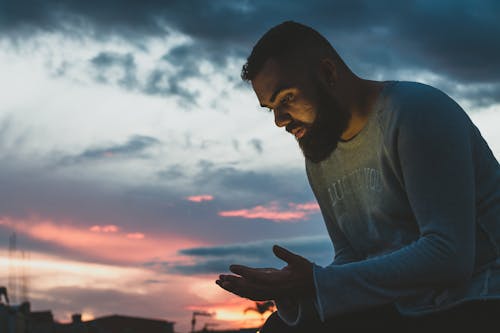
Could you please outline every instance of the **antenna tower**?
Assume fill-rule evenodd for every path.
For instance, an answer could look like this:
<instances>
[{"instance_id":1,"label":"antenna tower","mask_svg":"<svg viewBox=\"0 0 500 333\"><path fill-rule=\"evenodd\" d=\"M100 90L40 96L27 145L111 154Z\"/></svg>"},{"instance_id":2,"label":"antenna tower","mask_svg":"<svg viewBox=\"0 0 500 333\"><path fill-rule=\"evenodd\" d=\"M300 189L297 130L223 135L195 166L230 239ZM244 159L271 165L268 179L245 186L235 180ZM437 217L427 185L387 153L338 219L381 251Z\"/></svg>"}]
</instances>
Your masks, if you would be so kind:
<instances>
[{"instance_id":1,"label":"antenna tower","mask_svg":"<svg viewBox=\"0 0 500 333\"><path fill-rule=\"evenodd\" d=\"M8 290L12 304L15 304L17 301L17 247L17 237L15 231L9 238L9 265L8 286Z\"/></svg>"},{"instance_id":2,"label":"antenna tower","mask_svg":"<svg viewBox=\"0 0 500 333\"><path fill-rule=\"evenodd\" d=\"M28 302L29 300L29 266L30 265L25 262L30 260L30 253L23 250L22 252L21 250L22 262L23 262L21 274L21 301L24 302Z\"/></svg>"}]
</instances>

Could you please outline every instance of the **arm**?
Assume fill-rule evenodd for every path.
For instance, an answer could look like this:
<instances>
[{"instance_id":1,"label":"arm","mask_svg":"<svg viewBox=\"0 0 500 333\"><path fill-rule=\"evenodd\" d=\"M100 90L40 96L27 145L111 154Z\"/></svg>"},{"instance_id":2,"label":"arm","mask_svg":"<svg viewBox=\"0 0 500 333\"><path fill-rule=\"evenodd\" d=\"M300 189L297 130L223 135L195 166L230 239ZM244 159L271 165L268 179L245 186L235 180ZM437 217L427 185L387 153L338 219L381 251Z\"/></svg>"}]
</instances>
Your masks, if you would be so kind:
<instances>
[{"instance_id":1,"label":"arm","mask_svg":"<svg viewBox=\"0 0 500 333\"><path fill-rule=\"evenodd\" d=\"M303 297L298 297L294 294L286 297L279 298L275 300L278 313L282 320L290 326L295 326L300 322L308 319L317 318L318 310L319 306L317 302L317 297L313 296ZM341 265L360 260L345 237L343 233L338 226L337 223L332 220L327 220L329 217L322 212L324 218L326 223L329 227L329 232L331 236L334 248L334 261L329 265Z\"/></svg>"},{"instance_id":2,"label":"arm","mask_svg":"<svg viewBox=\"0 0 500 333\"><path fill-rule=\"evenodd\" d=\"M420 291L464 282L471 276L474 260L475 214L474 182L471 138L469 119L460 107L444 94L434 90L412 100L418 105L412 105L411 111L400 115L393 124L391 141L394 145L395 156L390 156L399 164L409 203L420 231L420 236L418 240L398 250L388 254L358 262L330 266L323 268L315 266L314 270L319 314L322 320L333 315L374 305L389 303L404 297L414 295Z\"/></svg>"},{"instance_id":3,"label":"arm","mask_svg":"<svg viewBox=\"0 0 500 333\"><path fill-rule=\"evenodd\" d=\"M231 266L231 272L241 276L221 275L216 283L223 288L242 297L258 300L274 299L279 315L288 325L293 326L306 318L317 318L318 306L315 295L312 268L312 264L304 258L282 250L278 246L272 249L278 257L290 264L280 271L276 269L263 269L243 267L236 265ZM321 212L326 224L334 246L335 256L332 265L340 265L355 261L360 260L334 219L321 207ZM289 283L290 275L294 268L298 271L303 273L299 283ZM318 201L322 207L317 191L317 187L313 185L313 181L308 171L307 173L310 184ZM303 293L304 286L312 292Z\"/></svg>"},{"instance_id":4,"label":"arm","mask_svg":"<svg viewBox=\"0 0 500 333\"><path fill-rule=\"evenodd\" d=\"M276 305L279 315L284 322L291 326L295 326L300 322L309 318L317 318L318 309L320 308L316 297L301 298L294 295L274 300ZM321 212L327 226L334 248L334 261L329 265L341 265L360 260L360 257L357 255L335 220L322 209Z\"/></svg>"}]
</instances>

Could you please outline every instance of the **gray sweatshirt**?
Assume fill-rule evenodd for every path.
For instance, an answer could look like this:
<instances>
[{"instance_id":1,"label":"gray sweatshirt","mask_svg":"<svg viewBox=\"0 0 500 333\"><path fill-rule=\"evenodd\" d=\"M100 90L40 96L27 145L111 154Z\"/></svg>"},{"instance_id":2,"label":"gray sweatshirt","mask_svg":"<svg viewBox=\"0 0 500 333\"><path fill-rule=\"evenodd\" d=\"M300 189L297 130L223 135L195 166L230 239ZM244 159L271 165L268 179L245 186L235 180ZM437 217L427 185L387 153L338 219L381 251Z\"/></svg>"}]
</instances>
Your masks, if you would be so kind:
<instances>
[{"instance_id":1,"label":"gray sweatshirt","mask_svg":"<svg viewBox=\"0 0 500 333\"><path fill-rule=\"evenodd\" d=\"M297 299L293 297L276 301L279 315L291 326L308 316L308 312L315 311L323 321L332 316L373 306L392 303L405 315L418 315L447 308L469 299L500 298L500 166L484 139L462 108L443 92L424 84L394 81L387 83L362 131L351 140L339 143L338 148L325 160L316 164L306 160L306 169L310 184L318 202L335 250L334 262L325 268L315 265L313 270L317 296L313 299Z\"/></svg>"}]
</instances>

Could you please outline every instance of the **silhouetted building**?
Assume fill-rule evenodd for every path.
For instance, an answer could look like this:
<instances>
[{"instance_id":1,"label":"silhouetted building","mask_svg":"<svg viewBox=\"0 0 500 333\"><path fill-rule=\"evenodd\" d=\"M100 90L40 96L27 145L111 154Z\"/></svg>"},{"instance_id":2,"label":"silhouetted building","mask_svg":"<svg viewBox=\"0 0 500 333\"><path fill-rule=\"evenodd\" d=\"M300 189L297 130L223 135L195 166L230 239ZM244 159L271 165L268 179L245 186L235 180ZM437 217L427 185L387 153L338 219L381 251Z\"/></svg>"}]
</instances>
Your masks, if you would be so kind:
<instances>
[{"instance_id":1,"label":"silhouetted building","mask_svg":"<svg viewBox=\"0 0 500 333\"><path fill-rule=\"evenodd\" d=\"M28 328L27 333L55 333L55 326L58 324L54 320L53 315L51 311L41 311L31 312L30 310L27 320Z\"/></svg>"},{"instance_id":2,"label":"silhouetted building","mask_svg":"<svg viewBox=\"0 0 500 333\"><path fill-rule=\"evenodd\" d=\"M29 323L30 305L27 301L19 305L11 305L0 303L0 333L28 333Z\"/></svg>"},{"instance_id":3,"label":"silhouetted building","mask_svg":"<svg viewBox=\"0 0 500 333\"><path fill-rule=\"evenodd\" d=\"M117 315L111 315L84 322L85 327L89 329L89 333L99 332L100 333L155 333L174 333L173 322L163 320L151 319L136 317ZM91 331L96 329L96 331Z\"/></svg>"},{"instance_id":4,"label":"silhouetted building","mask_svg":"<svg viewBox=\"0 0 500 333\"><path fill-rule=\"evenodd\" d=\"M31 311L30 302L25 302L20 305L11 305L0 303L0 333L174 333L174 322L164 320L118 315L113 315L101 317L87 321L82 321L81 314L73 314L71 323L60 323L55 321L51 311Z\"/></svg>"}]
</instances>

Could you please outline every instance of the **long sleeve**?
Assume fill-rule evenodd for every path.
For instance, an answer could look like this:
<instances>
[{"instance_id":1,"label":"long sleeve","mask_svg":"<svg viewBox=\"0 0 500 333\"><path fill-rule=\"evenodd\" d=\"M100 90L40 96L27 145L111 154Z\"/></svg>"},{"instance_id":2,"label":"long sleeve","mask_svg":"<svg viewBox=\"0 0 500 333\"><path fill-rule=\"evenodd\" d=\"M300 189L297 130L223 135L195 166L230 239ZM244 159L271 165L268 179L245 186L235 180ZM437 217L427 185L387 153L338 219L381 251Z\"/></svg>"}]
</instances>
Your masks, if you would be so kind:
<instances>
[{"instance_id":1,"label":"long sleeve","mask_svg":"<svg viewBox=\"0 0 500 333\"><path fill-rule=\"evenodd\" d=\"M318 309L319 305L316 299L295 299L294 297L282 298L284 299L274 300L277 306L278 314L284 322L291 326L296 326L298 323L308 319L313 319L318 317ZM338 226L323 210L322 215L325 220L325 223L330 226L330 232L332 236L332 241L334 245L334 259L331 265L340 265L359 260L359 258L354 251Z\"/></svg>"},{"instance_id":2,"label":"long sleeve","mask_svg":"<svg viewBox=\"0 0 500 333\"><path fill-rule=\"evenodd\" d=\"M471 123L464 111L446 95L432 88L421 88L421 95L407 99L411 105L402 104L400 108L407 108L409 112L399 112L390 123L389 134L389 146L385 149L400 173L409 205L419 231L419 239L394 251L361 261L324 267L314 266L314 273L317 295L318 312L322 320L334 315L370 306L390 303L438 286L447 286L462 283L471 277L474 265L475 215L473 145L471 137Z\"/></svg>"}]
</instances>

